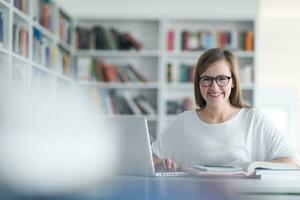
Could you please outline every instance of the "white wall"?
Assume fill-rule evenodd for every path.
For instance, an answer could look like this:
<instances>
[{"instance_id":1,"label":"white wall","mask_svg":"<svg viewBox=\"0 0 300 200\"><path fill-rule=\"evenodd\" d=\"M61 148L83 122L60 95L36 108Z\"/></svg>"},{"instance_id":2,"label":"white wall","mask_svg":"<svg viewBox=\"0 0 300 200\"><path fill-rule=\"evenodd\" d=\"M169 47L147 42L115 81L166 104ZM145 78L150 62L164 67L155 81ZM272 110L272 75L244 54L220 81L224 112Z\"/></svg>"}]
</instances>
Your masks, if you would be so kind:
<instances>
[{"instance_id":1,"label":"white wall","mask_svg":"<svg viewBox=\"0 0 300 200\"><path fill-rule=\"evenodd\" d=\"M221 18L219 17L229 18L233 17L250 18L256 17L258 13L258 0L225 0L227 1L219 0L173 0L131 0L55 0L74 17L87 18L112 17L158 17L162 16L181 17L214 17Z\"/></svg>"},{"instance_id":2,"label":"white wall","mask_svg":"<svg viewBox=\"0 0 300 200\"><path fill-rule=\"evenodd\" d=\"M263 99L268 102L277 101L275 102L285 101L284 93L279 92L281 91L289 91L295 98L290 100L295 105L288 105L292 108L296 114L295 124L293 128L298 139L295 143L298 144L297 147L300 151L299 139L300 101L300 25L300 1L296 0L287 0L283 1L277 0L260 0L260 6L258 32L258 38L257 45L258 43L257 77L258 75L257 81L258 89L265 88L269 88L274 91L277 91L277 99L267 98Z\"/></svg>"}]
</instances>

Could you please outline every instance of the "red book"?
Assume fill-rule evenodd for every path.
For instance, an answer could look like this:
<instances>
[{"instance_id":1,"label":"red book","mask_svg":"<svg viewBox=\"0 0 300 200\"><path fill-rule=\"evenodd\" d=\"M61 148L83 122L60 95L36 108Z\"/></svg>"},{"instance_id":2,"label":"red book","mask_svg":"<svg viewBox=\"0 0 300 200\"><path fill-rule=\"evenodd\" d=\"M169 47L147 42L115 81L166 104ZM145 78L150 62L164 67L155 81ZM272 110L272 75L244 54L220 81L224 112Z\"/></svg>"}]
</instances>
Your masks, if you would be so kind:
<instances>
[{"instance_id":1,"label":"red book","mask_svg":"<svg viewBox=\"0 0 300 200\"><path fill-rule=\"evenodd\" d=\"M226 44L226 33L224 31L220 31L218 34L219 42L218 46L221 48L225 48Z\"/></svg>"},{"instance_id":2,"label":"red book","mask_svg":"<svg viewBox=\"0 0 300 200\"><path fill-rule=\"evenodd\" d=\"M109 82L116 82L117 80L117 75L115 67L113 64L107 64L106 67L107 77Z\"/></svg>"},{"instance_id":3,"label":"red book","mask_svg":"<svg viewBox=\"0 0 300 200\"><path fill-rule=\"evenodd\" d=\"M50 25L49 21L50 13L50 5L48 4L44 4L43 7L42 12L43 10L41 20L41 25L46 28L49 29Z\"/></svg>"},{"instance_id":4,"label":"red book","mask_svg":"<svg viewBox=\"0 0 300 200\"><path fill-rule=\"evenodd\" d=\"M125 31L124 36L129 43L137 50L140 50L142 48L142 44L133 37L130 33L126 32Z\"/></svg>"},{"instance_id":5,"label":"red book","mask_svg":"<svg viewBox=\"0 0 300 200\"><path fill-rule=\"evenodd\" d=\"M167 34L167 50L169 51L173 51L174 47L174 31L173 30L169 30Z\"/></svg>"},{"instance_id":6,"label":"red book","mask_svg":"<svg viewBox=\"0 0 300 200\"><path fill-rule=\"evenodd\" d=\"M20 54L25 57L27 56L27 33L25 29L22 29L20 33Z\"/></svg>"}]
</instances>

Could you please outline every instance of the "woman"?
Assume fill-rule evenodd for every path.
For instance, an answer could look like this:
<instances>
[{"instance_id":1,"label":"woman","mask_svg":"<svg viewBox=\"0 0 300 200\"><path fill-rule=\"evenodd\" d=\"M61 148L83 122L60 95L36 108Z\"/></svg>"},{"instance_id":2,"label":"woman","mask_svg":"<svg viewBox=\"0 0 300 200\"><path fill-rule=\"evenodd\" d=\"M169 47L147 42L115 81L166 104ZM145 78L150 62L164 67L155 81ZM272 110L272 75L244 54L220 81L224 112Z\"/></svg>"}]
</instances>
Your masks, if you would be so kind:
<instances>
[{"instance_id":1,"label":"woman","mask_svg":"<svg viewBox=\"0 0 300 200\"><path fill-rule=\"evenodd\" d=\"M186 111L178 116L166 129L152 146L155 165L163 164L166 169L171 169L176 170L178 166L209 165L209 164L218 165L228 164L233 161L266 161L286 163L297 165L297 154L293 148L289 145L286 139L264 115L255 109L243 104L241 96L239 75L237 62L233 55L230 51L217 48L206 51L202 54L199 59L196 67L194 79L194 92L197 109L190 111Z\"/></svg>"}]
</instances>

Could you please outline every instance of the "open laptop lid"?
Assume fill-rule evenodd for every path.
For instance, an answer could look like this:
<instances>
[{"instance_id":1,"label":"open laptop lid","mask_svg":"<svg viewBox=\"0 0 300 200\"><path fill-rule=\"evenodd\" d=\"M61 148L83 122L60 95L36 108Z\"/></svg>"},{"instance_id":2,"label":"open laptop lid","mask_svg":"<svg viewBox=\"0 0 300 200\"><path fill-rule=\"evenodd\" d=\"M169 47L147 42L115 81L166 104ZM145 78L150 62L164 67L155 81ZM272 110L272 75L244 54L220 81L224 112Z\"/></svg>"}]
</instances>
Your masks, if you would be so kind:
<instances>
[{"instance_id":1,"label":"open laptop lid","mask_svg":"<svg viewBox=\"0 0 300 200\"><path fill-rule=\"evenodd\" d=\"M150 146L150 141L147 122L145 118L141 117L109 117L104 119L105 123L110 127L112 127L112 130L117 138L119 143L117 151L119 154L119 173L122 174L134 175L147 176L155 176L154 169L152 158L152 154Z\"/></svg>"}]
</instances>

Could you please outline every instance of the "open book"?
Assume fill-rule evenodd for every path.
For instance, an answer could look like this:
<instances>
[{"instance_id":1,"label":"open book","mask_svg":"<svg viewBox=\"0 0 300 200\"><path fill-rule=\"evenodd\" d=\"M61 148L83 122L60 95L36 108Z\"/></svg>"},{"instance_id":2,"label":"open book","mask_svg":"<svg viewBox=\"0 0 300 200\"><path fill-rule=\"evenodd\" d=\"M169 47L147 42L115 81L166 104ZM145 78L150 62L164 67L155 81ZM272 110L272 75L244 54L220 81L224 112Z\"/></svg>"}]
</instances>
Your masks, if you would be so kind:
<instances>
[{"instance_id":1,"label":"open book","mask_svg":"<svg viewBox=\"0 0 300 200\"><path fill-rule=\"evenodd\" d=\"M223 176L236 177L251 177L258 178L258 175L263 175L260 173L261 174L256 174L256 170L260 169L271 170L292 171L300 171L300 169L297 167L293 165L285 163L264 162L260 161L249 162L247 161L235 161L237 162L233 162L226 165L197 165L191 168L187 167L183 167L182 170L184 172L200 176L217 176L225 177Z\"/></svg>"}]
</instances>

